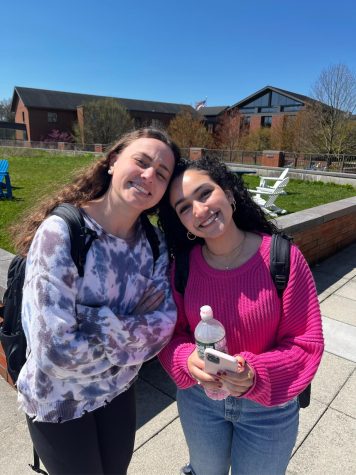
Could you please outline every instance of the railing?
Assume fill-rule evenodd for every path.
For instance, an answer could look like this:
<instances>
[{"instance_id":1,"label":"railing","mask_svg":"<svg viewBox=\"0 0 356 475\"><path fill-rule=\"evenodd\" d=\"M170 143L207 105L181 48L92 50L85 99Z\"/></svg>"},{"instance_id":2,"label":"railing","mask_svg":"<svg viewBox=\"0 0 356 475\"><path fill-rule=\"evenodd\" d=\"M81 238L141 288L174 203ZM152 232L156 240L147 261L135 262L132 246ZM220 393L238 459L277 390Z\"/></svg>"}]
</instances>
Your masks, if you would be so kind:
<instances>
[{"instance_id":1,"label":"railing","mask_svg":"<svg viewBox=\"0 0 356 475\"><path fill-rule=\"evenodd\" d=\"M356 173L356 156L342 154L338 156L327 154L300 154L289 152L284 153L284 166L293 168L326 171L330 171L348 173Z\"/></svg>"},{"instance_id":2,"label":"railing","mask_svg":"<svg viewBox=\"0 0 356 475\"><path fill-rule=\"evenodd\" d=\"M283 152L284 158L284 166L297 169L304 169L325 171L349 173L356 173L356 156L342 154L338 156L327 154L319 154L288 152ZM106 145L98 144L82 144L62 142L56 142L9 140L0 140L0 147L17 147L31 149L41 149L61 152L65 151L75 153L87 152L92 153L101 153L105 152ZM262 151L223 150L221 149L203 149L205 155L216 157L225 162L237 163L245 165L261 165ZM189 157L189 148L182 148L181 151L182 156Z\"/></svg>"},{"instance_id":3,"label":"railing","mask_svg":"<svg viewBox=\"0 0 356 475\"><path fill-rule=\"evenodd\" d=\"M283 152L284 160L284 167L299 169L304 169L324 171L350 173L356 173L356 156L342 154L338 156L327 154L296 153L294 152ZM216 157L226 162L237 163L247 165L261 165L261 161L263 153L262 151L255 152L235 150L204 149L205 156L211 156Z\"/></svg>"},{"instance_id":4,"label":"railing","mask_svg":"<svg viewBox=\"0 0 356 475\"><path fill-rule=\"evenodd\" d=\"M58 142L36 141L7 140L0 140L0 147L12 147L32 149L38 149L56 151L83 152L102 153L105 149L106 145L98 144L82 144L67 142Z\"/></svg>"},{"instance_id":5,"label":"railing","mask_svg":"<svg viewBox=\"0 0 356 475\"><path fill-rule=\"evenodd\" d=\"M261 159L264 152L258 151L254 152L250 151L232 150L208 149L204 149L204 155L218 158L223 161L228 162L235 163L239 163L247 165L261 165Z\"/></svg>"}]
</instances>

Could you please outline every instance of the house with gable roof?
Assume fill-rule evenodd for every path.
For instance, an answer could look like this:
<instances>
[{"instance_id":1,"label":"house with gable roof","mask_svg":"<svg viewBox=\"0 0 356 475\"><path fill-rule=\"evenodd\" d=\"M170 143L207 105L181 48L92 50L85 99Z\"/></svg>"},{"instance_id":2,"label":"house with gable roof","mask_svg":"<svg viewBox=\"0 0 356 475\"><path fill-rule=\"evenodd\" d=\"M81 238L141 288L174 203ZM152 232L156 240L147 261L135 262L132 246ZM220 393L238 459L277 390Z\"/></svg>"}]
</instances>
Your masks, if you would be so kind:
<instances>
[{"instance_id":1,"label":"house with gable roof","mask_svg":"<svg viewBox=\"0 0 356 475\"><path fill-rule=\"evenodd\" d=\"M180 112L187 111L197 114L191 105L133 99L117 98L68 92L29 88L16 86L13 93L11 110L15 113L15 123L25 124L27 135L29 141L40 141L49 134L54 128L64 132L72 133L73 124L82 118L82 109L86 102L102 99L115 99L124 107L134 120L137 127L148 125L168 127L170 121Z\"/></svg>"},{"instance_id":2,"label":"house with gable roof","mask_svg":"<svg viewBox=\"0 0 356 475\"><path fill-rule=\"evenodd\" d=\"M229 107L228 110L231 113L235 111L239 111L243 115L244 125L249 127L250 131L265 127L274 127L280 125L281 121L293 118L308 105L311 105L317 101L309 97L271 86L267 86Z\"/></svg>"},{"instance_id":3,"label":"house with gable roof","mask_svg":"<svg viewBox=\"0 0 356 475\"><path fill-rule=\"evenodd\" d=\"M230 106L208 107L204 107L199 110L200 115L204 117L207 127L210 132L215 132L218 124L224 114L231 114L239 112L242 116L244 127L252 131L265 127L275 127L283 121L291 120L296 117L297 113L305 109L306 106L312 104L316 101L309 97L271 86L266 86L249 96Z\"/></svg>"}]
</instances>

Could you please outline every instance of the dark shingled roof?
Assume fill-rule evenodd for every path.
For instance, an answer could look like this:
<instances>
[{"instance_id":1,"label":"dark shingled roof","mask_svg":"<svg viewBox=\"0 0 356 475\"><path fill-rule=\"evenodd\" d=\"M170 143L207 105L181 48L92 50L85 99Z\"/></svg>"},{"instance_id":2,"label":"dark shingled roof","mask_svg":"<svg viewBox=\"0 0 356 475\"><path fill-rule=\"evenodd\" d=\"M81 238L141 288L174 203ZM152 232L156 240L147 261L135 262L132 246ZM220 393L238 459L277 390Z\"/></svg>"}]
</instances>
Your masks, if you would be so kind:
<instances>
[{"instance_id":1,"label":"dark shingled roof","mask_svg":"<svg viewBox=\"0 0 356 475\"><path fill-rule=\"evenodd\" d=\"M206 117L211 116L216 116L220 114L228 108L228 106L215 106L211 107L203 107L198 110L198 113Z\"/></svg>"},{"instance_id":2,"label":"dark shingled roof","mask_svg":"<svg viewBox=\"0 0 356 475\"><path fill-rule=\"evenodd\" d=\"M76 110L76 108L90 101L104 99L115 99L129 111L152 112L172 114L176 114L184 110L194 111L191 105L141 100L109 97L76 93L66 92L20 87L15 87L12 103L12 110L15 110L15 104L17 100L17 96L21 98L26 107L35 108L66 110Z\"/></svg>"}]
</instances>

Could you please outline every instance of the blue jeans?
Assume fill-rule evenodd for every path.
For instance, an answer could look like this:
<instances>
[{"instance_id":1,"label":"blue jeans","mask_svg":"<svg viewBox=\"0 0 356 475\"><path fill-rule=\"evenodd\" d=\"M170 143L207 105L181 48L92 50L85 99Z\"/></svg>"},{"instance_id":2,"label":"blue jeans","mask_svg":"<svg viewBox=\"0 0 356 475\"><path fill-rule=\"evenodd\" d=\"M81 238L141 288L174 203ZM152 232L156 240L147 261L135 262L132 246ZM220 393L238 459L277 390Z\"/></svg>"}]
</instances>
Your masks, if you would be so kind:
<instances>
[{"instance_id":1,"label":"blue jeans","mask_svg":"<svg viewBox=\"0 0 356 475\"><path fill-rule=\"evenodd\" d=\"M247 399L231 397L221 401L208 398L201 386L196 385L189 389L177 391L177 401L181 422L189 450L192 472L196 475L227 475L231 465L231 475L281 475L285 473L297 436L299 420L299 404L296 398L283 405L271 407L266 407Z\"/></svg>"}]
</instances>

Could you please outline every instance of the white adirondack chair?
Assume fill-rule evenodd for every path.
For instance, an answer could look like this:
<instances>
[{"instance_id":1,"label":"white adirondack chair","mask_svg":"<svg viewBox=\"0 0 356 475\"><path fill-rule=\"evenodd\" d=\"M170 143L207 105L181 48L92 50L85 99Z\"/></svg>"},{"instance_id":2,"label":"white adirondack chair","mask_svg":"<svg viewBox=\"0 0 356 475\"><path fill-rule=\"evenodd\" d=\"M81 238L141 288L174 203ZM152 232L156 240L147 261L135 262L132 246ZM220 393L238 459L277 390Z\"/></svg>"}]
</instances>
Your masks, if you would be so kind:
<instances>
[{"instance_id":1,"label":"white adirondack chair","mask_svg":"<svg viewBox=\"0 0 356 475\"><path fill-rule=\"evenodd\" d=\"M286 214L287 211L275 205L275 201L279 195L283 194L284 189L289 182L289 178L285 178L280 182L275 184L273 188L263 188L259 187L255 190L248 190L250 193L256 195L251 197L263 210L266 213L273 217L275 217L281 214ZM266 199L262 198L261 194L262 195L266 195Z\"/></svg>"},{"instance_id":2,"label":"white adirondack chair","mask_svg":"<svg viewBox=\"0 0 356 475\"><path fill-rule=\"evenodd\" d=\"M260 188L268 189L272 189L279 184L282 180L286 178L289 171L289 168L285 168L281 174L277 177L260 177L260 182L258 186L257 185L257 190ZM272 181L276 182L273 184L269 184L266 182L272 182ZM282 194L286 194L287 193L283 190Z\"/></svg>"},{"instance_id":3,"label":"white adirondack chair","mask_svg":"<svg viewBox=\"0 0 356 475\"><path fill-rule=\"evenodd\" d=\"M259 194L263 194L265 195L278 193L276 194L286 194L285 189L285 188L289 181L289 178L285 178L281 180L277 180L273 186L269 187L265 187L257 186L255 190L249 189L248 191L252 193Z\"/></svg>"}]
</instances>

